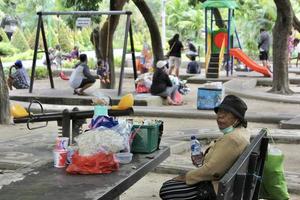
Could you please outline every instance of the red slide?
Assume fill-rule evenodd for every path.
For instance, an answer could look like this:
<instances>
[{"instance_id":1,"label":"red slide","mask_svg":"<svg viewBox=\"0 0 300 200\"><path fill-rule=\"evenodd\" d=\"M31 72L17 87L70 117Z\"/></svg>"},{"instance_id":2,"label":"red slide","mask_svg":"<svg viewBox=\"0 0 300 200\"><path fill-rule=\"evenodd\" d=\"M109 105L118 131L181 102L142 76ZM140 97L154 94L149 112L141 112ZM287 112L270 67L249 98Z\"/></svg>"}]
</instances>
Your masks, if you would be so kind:
<instances>
[{"instance_id":1,"label":"red slide","mask_svg":"<svg viewBox=\"0 0 300 200\"><path fill-rule=\"evenodd\" d=\"M241 49L237 48L234 48L230 49L230 55L234 57L242 62L249 68L253 70L263 74L263 75L267 77L271 77L272 75L272 73L265 67L259 65L246 55Z\"/></svg>"}]
</instances>

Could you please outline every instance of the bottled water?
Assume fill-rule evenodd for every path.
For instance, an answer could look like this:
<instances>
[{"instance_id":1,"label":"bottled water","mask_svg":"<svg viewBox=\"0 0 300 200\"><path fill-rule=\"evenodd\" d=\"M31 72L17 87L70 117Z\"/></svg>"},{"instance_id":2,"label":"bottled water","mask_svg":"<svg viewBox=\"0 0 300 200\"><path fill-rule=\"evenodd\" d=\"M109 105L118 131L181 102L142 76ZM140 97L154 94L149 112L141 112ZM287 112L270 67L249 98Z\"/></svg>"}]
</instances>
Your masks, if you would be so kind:
<instances>
[{"instance_id":1,"label":"bottled water","mask_svg":"<svg viewBox=\"0 0 300 200\"><path fill-rule=\"evenodd\" d=\"M198 167L202 165L202 161L203 157L202 148L200 142L195 138L197 137L193 136L191 138L191 158L193 162L194 165Z\"/></svg>"}]
</instances>

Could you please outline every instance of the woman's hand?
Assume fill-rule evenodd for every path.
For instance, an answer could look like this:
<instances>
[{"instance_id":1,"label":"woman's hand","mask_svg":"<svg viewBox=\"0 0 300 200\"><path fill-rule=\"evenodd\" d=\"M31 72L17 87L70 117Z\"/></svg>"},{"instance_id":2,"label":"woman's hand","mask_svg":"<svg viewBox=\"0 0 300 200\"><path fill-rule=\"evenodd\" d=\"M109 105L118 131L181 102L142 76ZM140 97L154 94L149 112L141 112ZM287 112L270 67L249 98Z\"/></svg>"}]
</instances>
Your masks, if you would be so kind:
<instances>
[{"instance_id":1,"label":"woman's hand","mask_svg":"<svg viewBox=\"0 0 300 200\"><path fill-rule=\"evenodd\" d=\"M178 176L173 178L173 180L179 181L186 182L186 176L184 175L180 175Z\"/></svg>"}]
</instances>

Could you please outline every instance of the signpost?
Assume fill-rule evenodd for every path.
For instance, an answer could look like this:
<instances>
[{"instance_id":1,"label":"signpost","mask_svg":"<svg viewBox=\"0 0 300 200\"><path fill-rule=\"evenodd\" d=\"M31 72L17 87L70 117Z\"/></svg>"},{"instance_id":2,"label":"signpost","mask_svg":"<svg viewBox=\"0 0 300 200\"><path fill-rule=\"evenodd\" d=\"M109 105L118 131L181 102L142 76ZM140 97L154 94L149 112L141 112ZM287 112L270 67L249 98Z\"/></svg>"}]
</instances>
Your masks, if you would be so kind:
<instances>
[{"instance_id":1,"label":"signpost","mask_svg":"<svg viewBox=\"0 0 300 200\"><path fill-rule=\"evenodd\" d=\"M78 18L77 18L76 22L76 26L79 27L87 27L91 25L91 18L87 17L80 17Z\"/></svg>"}]
</instances>

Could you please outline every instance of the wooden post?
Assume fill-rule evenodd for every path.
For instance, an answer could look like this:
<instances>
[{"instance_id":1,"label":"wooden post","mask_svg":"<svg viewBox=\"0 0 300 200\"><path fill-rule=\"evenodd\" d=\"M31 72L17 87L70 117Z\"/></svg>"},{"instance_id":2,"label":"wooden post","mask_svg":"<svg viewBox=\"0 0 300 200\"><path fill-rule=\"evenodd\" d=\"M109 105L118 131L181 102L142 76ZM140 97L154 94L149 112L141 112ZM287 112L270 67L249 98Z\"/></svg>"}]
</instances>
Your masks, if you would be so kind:
<instances>
[{"instance_id":1,"label":"wooden post","mask_svg":"<svg viewBox=\"0 0 300 200\"><path fill-rule=\"evenodd\" d=\"M51 87L52 89L54 88L54 84L52 75L51 64L49 57L48 48L46 38L44 26L43 19L41 22L41 30L42 36L44 47L45 54L46 56L47 66L50 82Z\"/></svg>"},{"instance_id":2,"label":"wooden post","mask_svg":"<svg viewBox=\"0 0 300 200\"><path fill-rule=\"evenodd\" d=\"M38 24L36 33L36 37L34 51L32 66L31 77L30 85L29 89L29 93L32 93L34 81L35 72L36 64L37 54L39 42L40 31L42 22L42 14L40 13L38 13Z\"/></svg>"},{"instance_id":3,"label":"wooden post","mask_svg":"<svg viewBox=\"0 0 300 200\"><path fill-rule=\"evenodd\" d=\"M124 41L123 52L121 66L120 76L118 92L118 96L120 96L122 92L122 87L124 72L125 60L126 56L127 44L128 39L128 35L130 24L130 16L128 13L127 17L125 33Z\"/></svg>"}]
</instances>

